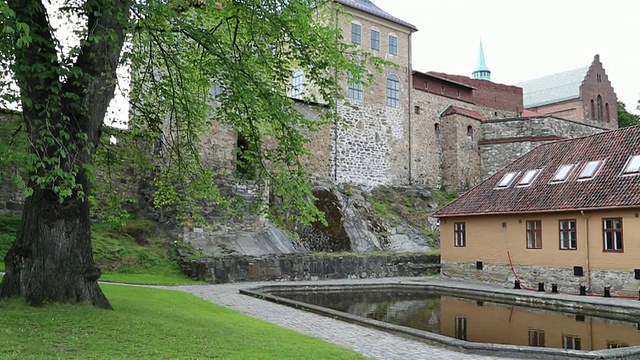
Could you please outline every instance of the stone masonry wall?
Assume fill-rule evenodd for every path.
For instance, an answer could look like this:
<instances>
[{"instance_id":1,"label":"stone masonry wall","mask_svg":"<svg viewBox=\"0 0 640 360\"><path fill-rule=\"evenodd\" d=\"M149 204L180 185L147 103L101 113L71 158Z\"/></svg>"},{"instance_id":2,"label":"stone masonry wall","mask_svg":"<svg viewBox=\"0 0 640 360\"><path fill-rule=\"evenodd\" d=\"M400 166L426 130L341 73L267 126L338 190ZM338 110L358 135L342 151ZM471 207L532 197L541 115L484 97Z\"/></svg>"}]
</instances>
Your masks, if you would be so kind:
<instances>
[{"instance_id":1,"label":"stone masonry wall","mask_svg":"<svg viewBox=\"0 0 640 360\"><path fill-rule=\"evenodd\" d=\"M487 178L520 156L531 150L535 146L562 138L573 138L591 135L607 130L602 128L553 117L543 117L541 118L519 118L499 120L489 120L482 123L483 140L479 143L482 166L482 178Z\"/></svg>"},{"instance_id":2,"label":"stone masonry wall","mask_svg":"<svg viewBox=\"0 0 640 360\"><path fill-rule=\"evenodd\" d=\"M286 281L361 278L377 278L407 276L425 276L438 274L440 266L440 259L439 255L414 254L390 255L375 255L363 257L351 255L340 256L283 254L285 255L268 255L259 257L241 256L232 256L210 259L189 260L183 258L180 265L184 273L194 279L204 280L210 283L219 283L249 281Z\"/></svg>"},{"instance_id":3,"label":"stone masonry wall","mask_svg":"<svg viewBox=\"0 0 640 360\"><path fill-rule=\"evenodd\" d=\"M558 291L573 294L579 294L580 285L587 286L587 291L596 294L603 294L605 286L610 288L611 294L626 295L637 295L640 288L640 280L634 279L634 272L591 270L589 280L584 276L575 276L572 268L551 268L547 267L514 265L514 271L509 264L483 264L482 269L477 269L477 263L441 261L441 276L461 280L497 284L512 288L516 279L515 272L523 287L537 290L539 281L545 283L545 290L550 291L553 283L558 284Z\"/></svg>"}]
</instances>

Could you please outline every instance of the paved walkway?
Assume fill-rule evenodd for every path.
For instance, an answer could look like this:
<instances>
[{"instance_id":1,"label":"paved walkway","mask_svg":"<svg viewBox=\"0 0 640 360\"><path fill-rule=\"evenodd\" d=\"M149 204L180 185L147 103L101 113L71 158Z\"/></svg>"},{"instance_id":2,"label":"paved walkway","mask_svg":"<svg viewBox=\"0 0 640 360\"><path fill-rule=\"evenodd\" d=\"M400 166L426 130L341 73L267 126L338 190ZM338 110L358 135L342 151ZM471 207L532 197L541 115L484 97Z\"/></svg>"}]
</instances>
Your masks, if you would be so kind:
<instances>
[{"instance_id":1,"label":"paved walkway","mask_svg":"<svg viewBox=\"0 0 640 360\"><path fill-rule=\"evenodd\" d=\"M250 288L262 285L274 285L274 282L253 283L243 283L208 285L180 286L174 288L183 291L188 292L214 303L269 322L290 329L351 349L369 357L380 359L418 359L441 360L474 359L481 360L502 359L506 358L465 354L460 353L378 330L329 318L323 316L239 294L239 288ZM342 284L359 283L415 282L417 278L386 278L384 279L347 280L300 282L295 282L296 285Z\"/></svg>"}]
</instances>

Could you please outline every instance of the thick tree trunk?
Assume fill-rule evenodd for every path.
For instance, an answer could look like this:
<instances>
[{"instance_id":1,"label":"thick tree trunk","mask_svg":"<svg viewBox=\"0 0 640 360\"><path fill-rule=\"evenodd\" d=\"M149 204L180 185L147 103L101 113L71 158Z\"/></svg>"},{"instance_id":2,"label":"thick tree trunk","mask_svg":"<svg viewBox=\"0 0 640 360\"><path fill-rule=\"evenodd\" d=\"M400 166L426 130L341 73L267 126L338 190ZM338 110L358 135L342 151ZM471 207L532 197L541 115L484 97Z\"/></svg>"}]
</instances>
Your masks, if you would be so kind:
<instances>
[{"instance_id":1,"label":"thick tree trunk","mask_svg":"<svg viewBox=\"0 0 640 360\"><path fill-rule=\"evenodd\" d=\"M111 305L102 292L97 282L101 272L94 264L91 247L89 215L89 205L87 201L81 201L75 196L68 198L61 204L57 195L51 190L36 190L26 201L17 238L5 257L6 272L0 287L0 297L22 297L31 305L38 306L48 302L81 303L88 303L98 307L111 309ZM86 176L80 174L78 178L86 182Z\"/></svg>"}]
</instances>

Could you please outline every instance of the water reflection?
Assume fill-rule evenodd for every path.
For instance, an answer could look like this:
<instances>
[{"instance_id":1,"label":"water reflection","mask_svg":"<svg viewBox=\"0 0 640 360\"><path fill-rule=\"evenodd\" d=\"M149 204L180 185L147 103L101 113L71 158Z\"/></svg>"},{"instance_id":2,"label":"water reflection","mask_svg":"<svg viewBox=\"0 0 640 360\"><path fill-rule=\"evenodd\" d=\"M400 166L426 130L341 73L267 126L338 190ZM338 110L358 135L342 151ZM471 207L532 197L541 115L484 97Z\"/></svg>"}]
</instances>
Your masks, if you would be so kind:
<instances>
[{"instance_id":1,"label":"water reflection","mask_svg":"<svg viewBox=\"0 0 640 360\"><path fill-rule=\"evenodd\" d=\"M381 289L377 291L273 293L279 296L397 325L409 327L472 342L492 343L584 350L607 349L640 345L640 331L635 323L583 315L568 314L559 312L467 299L429 292Z\"/></svg>"}]
</instances>

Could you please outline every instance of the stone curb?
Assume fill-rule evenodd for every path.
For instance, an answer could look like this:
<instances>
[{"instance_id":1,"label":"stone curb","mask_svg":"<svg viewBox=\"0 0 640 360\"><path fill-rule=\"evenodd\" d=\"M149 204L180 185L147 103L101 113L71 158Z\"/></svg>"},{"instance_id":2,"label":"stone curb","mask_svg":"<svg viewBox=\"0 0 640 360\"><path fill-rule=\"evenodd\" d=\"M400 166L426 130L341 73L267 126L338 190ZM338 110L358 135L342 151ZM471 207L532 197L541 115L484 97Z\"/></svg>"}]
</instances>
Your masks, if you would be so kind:
<instances>
[{"instance_id":1,"label":"stone curb","mask_svg":"<svg viewBox=\"0 0 640 360\"><path fill-rule=\"evenodd\" d=\"M640 359L640 346L605 350L585 351L510 345L477 343L460 340L429 332L391 324L376 320L356 316L342 312L273 295L268 292L275 290L283 291L342 290L356 289L361 290L372 289L376 290L398 288L418 290L439 290L451 295L466 295L482 300L529 306L541 307L547 309L594 314L621 319L623 314L626 321L630 315L640 318L640 304L628 300L629 304L621 304L618 299L589 298L560 294L553 298L549 295L524 290L514 291L507 289L493 288L480 284L458 283L451 281L442 282L434 281L369 284L335 285L267 285L249 289L239 289L240 293L276 303L293 307L337 319L421 339L430 344L439 345L460 352L470 354L512 357L532 359ZM608 310L602 311L601 305L606 305ZM576 302L576 304L566 304L567 300Z\"/></svg>"}]
</instances>

